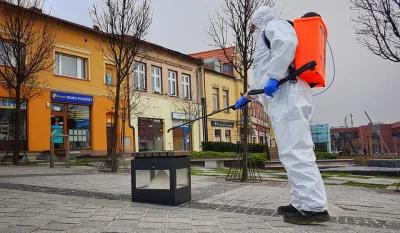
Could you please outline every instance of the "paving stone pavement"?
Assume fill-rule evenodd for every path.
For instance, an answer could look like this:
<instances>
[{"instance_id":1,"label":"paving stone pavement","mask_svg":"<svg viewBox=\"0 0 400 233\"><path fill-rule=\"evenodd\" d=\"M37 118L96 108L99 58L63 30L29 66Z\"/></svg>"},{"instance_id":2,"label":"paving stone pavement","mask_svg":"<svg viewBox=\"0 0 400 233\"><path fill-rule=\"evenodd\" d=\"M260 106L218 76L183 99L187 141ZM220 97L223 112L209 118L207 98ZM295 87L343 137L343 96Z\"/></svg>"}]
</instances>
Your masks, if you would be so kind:
<instances>
[{"instance_id":1,"label":"paving stone pavement","mask_svg":"<svg viewBox=\"0 0 400 233\"><path fill-rule=\"evenodd\" d=\"M50 169L43 167L0 167L0 233L17 232L33 232L37 233L52 232L133 232L137 233L162 232L219 232L223 233L238 232L260 233L281 232L400 232L400 193L370 189L344 186L326 186L329 203L329 210L332 218L330 223L307 226L294 225L283 222L282 217L277 215L275 211L279 205L286 204L289 198L289 190L285 182L265 182L257 184L244 184L233 182L226 182L219 178L202 177L192 176L192 201L177 207L171 207L131 202L130 197L130 174L120 174L98 173L94 170L72 169Z\"/></svg>"}]
</instances>

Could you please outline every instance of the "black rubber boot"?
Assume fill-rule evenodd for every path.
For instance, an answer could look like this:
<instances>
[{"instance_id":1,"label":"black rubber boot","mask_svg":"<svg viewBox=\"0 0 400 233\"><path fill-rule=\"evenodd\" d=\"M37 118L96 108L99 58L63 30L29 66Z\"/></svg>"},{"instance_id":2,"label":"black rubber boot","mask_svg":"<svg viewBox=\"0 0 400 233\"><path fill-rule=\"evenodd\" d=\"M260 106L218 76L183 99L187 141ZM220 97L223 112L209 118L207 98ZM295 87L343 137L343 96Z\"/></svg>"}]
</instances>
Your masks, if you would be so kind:
<instances>
[{"instance_id":1,"label":"black rubber boot","mask_svg":"<svg viewBox=\"0 0 400 233\"><path fill-rule=\"evenodd\" d=\"M330 220L330 216L328 212L327 211L321 212L313 212L303 211L301 212L297 211L296 213L292 214L286 214L284 217L284 221L289 223L303 225L313 224L318 223L329 222Z\"/></svg>"},{"instance_id":2,"label":"black rubber boot","mask_svg":"<svg viewBox=\"0 0 400 233\"><path fill-rule=\"evenodd\" d=\"M278 207L277 212L277 213L281 215L290 214L296 213L298 210L295 208L290 204L286 206L282 206Z\"/></svg>"}]
</instances>

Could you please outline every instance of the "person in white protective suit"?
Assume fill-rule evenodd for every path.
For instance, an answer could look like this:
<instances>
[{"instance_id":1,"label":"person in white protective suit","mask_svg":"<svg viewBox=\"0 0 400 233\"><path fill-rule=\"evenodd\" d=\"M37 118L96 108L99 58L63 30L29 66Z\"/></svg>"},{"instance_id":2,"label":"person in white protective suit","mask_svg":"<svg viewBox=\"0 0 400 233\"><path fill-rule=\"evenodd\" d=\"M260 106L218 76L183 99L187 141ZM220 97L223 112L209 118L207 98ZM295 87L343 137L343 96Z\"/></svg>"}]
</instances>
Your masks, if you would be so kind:
<instances>
[{"instance_id":1,"label":"person in white protective suit","mask_svg":"<svg viewBox=\"0 0 400 233\"><path fill-rule=\"evenodd\" d=\"M264 107L270 118L276 137L280 160L287 171L288 180L291 188L290 193L290 204L286 206L280 206L276 212L284 216L284 221L296 224L306 224L329 221L330 219L327 209L327 199L323 181L316 163L316 159L313 148L313 143L309 124L313 111L311 86L301 79L297 78L297 83L287 82L278 87L278 81L289 75L288 68L294 60L298 40L293 26L286 20L275 15L270 7L260 7L254 13L251 20L251 28L256 44L253 67L253 81L250 89L264 89L265 94L258 95L259 101ZM254 96L250 96L246 93L236 102L235 109L242 109L247 107L246 102ZM264 41L264 34L270 42L270 50Z\"/></svg>"}]
</instances>

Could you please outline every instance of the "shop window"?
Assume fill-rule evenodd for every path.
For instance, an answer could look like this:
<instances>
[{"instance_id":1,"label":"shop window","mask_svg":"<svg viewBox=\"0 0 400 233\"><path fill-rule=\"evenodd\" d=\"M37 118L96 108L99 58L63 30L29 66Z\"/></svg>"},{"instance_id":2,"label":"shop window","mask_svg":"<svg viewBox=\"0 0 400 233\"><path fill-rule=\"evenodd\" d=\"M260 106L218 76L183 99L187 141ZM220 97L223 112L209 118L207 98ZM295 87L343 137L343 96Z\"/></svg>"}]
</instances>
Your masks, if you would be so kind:
<instances>
[{"instance_id":1,"label":"shop window","mask_svg":"<svg viewBox=\"0 0 400 233\"><path fill-rule=\"evenodd\" d=\"M219 129L215 129L215 141L217 142L221 142L221 130Z\"/></svg>"},{"instance_id":2,"label":"shop window","mask_svg":"<svg viewBox=\"0 0 400 233\"><path fill-rule=\"evenodd\" d=\"M161 68L153 66L152 67L152 72L153 88L153 92L156 93L161 94L162 92L162 75Z\"/></svg>"},{"instance_id":3,"label":"shop window","mask_svg":"<svg viewBox=\"0 0 400 233\"><path fill-rule=\"evenodd\" d=\"M158 119L139 118L138 123L139 148L139 152L144 151L160 151L164 150L163 139L163 126L164 128L163 120L159 119Z\"/></svg>"},{"instance_id":4,"label":"shop window","mask_svg":"<svg viewBox=\"0 0 400 233\"><path fill-rule=\"evenodd\" d=\"M218 111L219 109L219 93L218 95L219 90L217 88L213 88L213 109L214 111Z\"/></svg>"},{"instance_id":5,"label":"shop window","mask_svg":"<svg viewBox=\"0 0 400 233\"><path fill-rule=\"evenodd\" d=\"M231 142L231 130L225 130L225 141L227 142Z\"/></svg>"},{"instance_id":6,"label":"shop window","mask_svg":"<svg viewBox=\"0 0 400 233\"><path fill-rule=\"evenodd\" d=\"M136 68L134 72L134 88L137 90L146 90L146 65L143 63L137 63L136 66Z\"/></svg>"},{"instance_id":7,"label":"shop window","mask_svg":"<svg viewBox=\"0 0 400 233\"><path fill-rule=\"evenodd\" d=\"M0 140L12 140L14 139L15 111L12 109L0 109ZM23 110L20 113L20 135L19 135L21 140L26 140L26 112L27 111Z\"/></svg>"},{"instance_id":8,"label":"shop window","mask_svg":"<svg viewBox=\"0 0 400 233\"><path fill-rule=\"evenodd\" d=\"M15 110L13 109L0 108L0 151L6 151L11 149L11 145L10 140L14 140L15 132L14 134L15 118ZM20 129L19 128L20 149L26 149L26 139L27 141L26 132L26 121L27 115L25 109L21 109L19 125ZM2 104L5 101L12 101L10 100L2 100Z\"/></svg>"},{"instance_id":9,"label":"shop window","mask_svg":"<svg viewBox=\"0 0 400 233\"><path fill-rule=\"evenodd\" d=\"M71 150L78 149L91 149L90 130L91 125L90 118L90 107L88 106L72 105L68 105L67 114L67 127L71 149Z\"/></svg>"},{"instance_id":10,"label":"shop window","mask_svg":"<svg viewBox=\"0 0 400 233\"><path fill-rule=\"evenodd\" d=\"M56 75L60 75L79 79L83 79L86 80L87 78L87 60L83 58L76 57L71 55L67 55L59 53L56 53L55 67L55 71L54 71Z\"/></svg>"}]
</instances>

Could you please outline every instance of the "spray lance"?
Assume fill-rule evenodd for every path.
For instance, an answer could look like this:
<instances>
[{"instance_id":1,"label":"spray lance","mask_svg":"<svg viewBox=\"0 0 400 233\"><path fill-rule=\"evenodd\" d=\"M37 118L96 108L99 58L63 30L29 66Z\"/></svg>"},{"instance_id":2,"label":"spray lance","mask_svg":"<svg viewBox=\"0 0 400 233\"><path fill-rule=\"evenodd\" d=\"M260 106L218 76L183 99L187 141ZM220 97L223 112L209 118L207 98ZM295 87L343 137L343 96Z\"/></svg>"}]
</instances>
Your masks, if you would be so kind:
<instances>
[{"instance_id":1,"label":"spray lance","mask_svg":"<svg viewBox=\"0 0 400 233\"><path fill-rule=\"evenodd\" d=\"M304 65L298 69L293 72L285 78L281 80L278 82L278 86L282 85L288 81L293 82L297 80L296 77L301 74L308 70L312 70L316 67L316 63L317 62L313 61ZM172 130L191 123L205 118L224 111L231 109L236 110L235 105L232 105L228 107L212 113L189 121L185 123L171 128L167 130L168 133ZM253 95L262 94L264 93L264 89L256 89L248 92L249 95ZM251 100L247 100L246 104L250 102L251 102Z\"/></svg>"}]
</instances>

